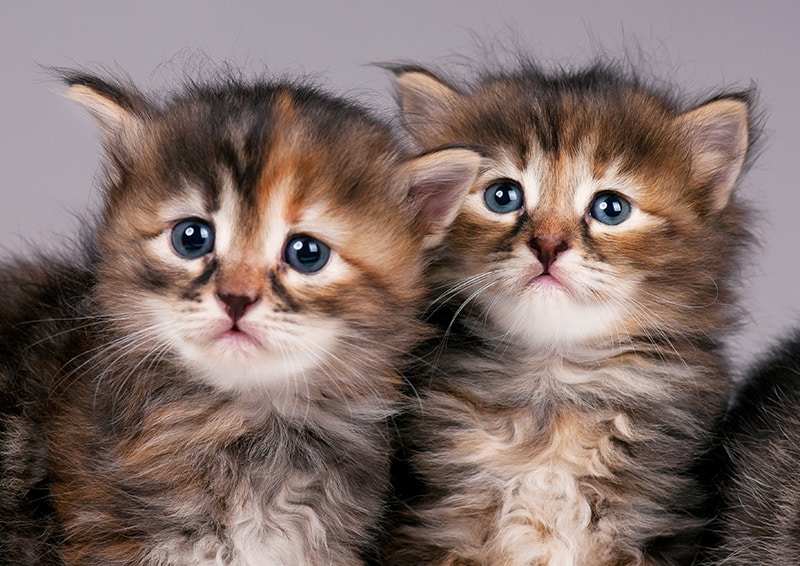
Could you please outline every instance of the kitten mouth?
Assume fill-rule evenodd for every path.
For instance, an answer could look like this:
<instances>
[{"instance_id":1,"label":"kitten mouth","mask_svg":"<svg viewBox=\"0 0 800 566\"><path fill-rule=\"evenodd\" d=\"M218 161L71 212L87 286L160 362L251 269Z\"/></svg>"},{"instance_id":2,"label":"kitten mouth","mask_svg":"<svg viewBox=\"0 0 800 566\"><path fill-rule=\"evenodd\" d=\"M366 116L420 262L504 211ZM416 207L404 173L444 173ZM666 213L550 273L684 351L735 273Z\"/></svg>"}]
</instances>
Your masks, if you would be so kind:
<instances>
[{"instance_id":1,"label":"kitten mouth","mask_svg":"<svg viewBox=\"0 0 800 566\"><path fill-rule=\"evenodd\" d=\"M227 345L243 347L252 346L260 346L260 343L250 334L240 328L237 324L233 324L229 329L218 335L217 340Z\"/></svg>"},{"instance_id":2,"label":"kitten mouth","mask_svg":"<svg viewBox=\"0 0 800 566\"><path fill-rule=\"evenodd\" d=\"M562 284L555 276L548 272L544 272L539 275L533 278L532 282L550 282L554 284Z\"/></svg>"},{"instance_id":3,"label":"kitten mouth","mask_svg":"<svg viewBox=\"0 0 800 566\"><path fill-rule=\"evenodd\" d=\"M559 290L566 291L567 287L560 278L555 275L548 270L546 270L530 279L528 285L538 290Z\"/></svg>"}]
</instances>

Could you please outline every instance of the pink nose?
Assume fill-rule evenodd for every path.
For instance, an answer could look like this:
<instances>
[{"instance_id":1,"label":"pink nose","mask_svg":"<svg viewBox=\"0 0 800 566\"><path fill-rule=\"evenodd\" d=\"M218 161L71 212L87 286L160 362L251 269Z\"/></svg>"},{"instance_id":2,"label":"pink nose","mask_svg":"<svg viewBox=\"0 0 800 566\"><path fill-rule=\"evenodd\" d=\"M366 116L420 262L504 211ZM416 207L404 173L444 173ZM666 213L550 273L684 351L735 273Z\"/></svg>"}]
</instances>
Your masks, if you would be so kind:
<instances>
[{"instance_id":1,"label":"pink nose","mask_svg":"<svg viewBox=\"0 0 800 566\"><path fill-rule=\"evenodd\" d=\"M530 240L529 245L536 255L543 267L546 274L552 265L556 260L559 254L568 249L569 245L562 239L558 237L554 237L544 236L540 237L536 236Z\"/></svg>"},{"instance_id":2,"label":"pink nose","mask_svg":"<svg viewBox=\"0 0 800 566\"><path fill-rule=\"evenodd\" d=\"M258 298L253 296L221 293L217 293L217 297L224 303L228 315L234 323L238 322L244 315L248 308L258 300Z\"/></svg>"}]
</instances>

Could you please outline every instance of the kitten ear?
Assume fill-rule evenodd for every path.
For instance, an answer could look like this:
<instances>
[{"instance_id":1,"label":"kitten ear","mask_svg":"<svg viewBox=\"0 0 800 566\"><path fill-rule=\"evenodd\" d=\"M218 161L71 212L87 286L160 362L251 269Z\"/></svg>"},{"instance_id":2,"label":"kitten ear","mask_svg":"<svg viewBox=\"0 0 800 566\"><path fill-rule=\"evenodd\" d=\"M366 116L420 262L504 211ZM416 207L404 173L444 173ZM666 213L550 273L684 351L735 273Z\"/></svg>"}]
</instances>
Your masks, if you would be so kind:
<instances>
[{"instance_id":1,"label":"kitten ear","mask_svg":"<svg viewBox=\"0 0 800 566\"><path fill-rule=\"evenodd\" d=\"M721 98L707 103L683 114L679 118L682 128L689 136L693 180L709 188L712 206L715 211L722 210L728 203L744 164L749 145L749 123L750 109L747 101L740 98Z\"/></svg>"},{"instance_id":2,"label":"kitten ear","mask_svg":"<svg viewBox=\"0 0 800 566\"><path fill-rule=\"evenodd\" d=\"M416 68L395 68L394 72L399 104L401 109L403 121L408 132L417 142L424 146L439 143L434 141L440 129L440 125L464 96L449 85L424 69Z\"/></svg>"},{"instance_id":3,"label":"kitten ear","mask_svg":"<svg viewBox=\"0 0 800 566\"><path fill-rule=\"evenodd\" d=\"M135 136L142 124L142 120L147 113L148 104L142 95L132 88L127 88L118 83L103 80L95 76L78 72L66 71L60 71L61 78L69 87L66 97L81 103L93 115L102 129L107 140L116 138L120 136Z\"/></svg>"},{"instance_id":4,"label":"kitten ear","mask_svg":"<svg viewBox=\"0 0 800 566\"><path fill-rule=\"evenodd\" d=\"M463 148L451 148L433 151L418 157L407 163L405 171L409 184L406 201L415 214L417 227L425 236L423 246L427 249L433 248L443 240L450 225L456 217L460 208L481 170L482 156L474 150Z\"/></svg>"}]
</instances>

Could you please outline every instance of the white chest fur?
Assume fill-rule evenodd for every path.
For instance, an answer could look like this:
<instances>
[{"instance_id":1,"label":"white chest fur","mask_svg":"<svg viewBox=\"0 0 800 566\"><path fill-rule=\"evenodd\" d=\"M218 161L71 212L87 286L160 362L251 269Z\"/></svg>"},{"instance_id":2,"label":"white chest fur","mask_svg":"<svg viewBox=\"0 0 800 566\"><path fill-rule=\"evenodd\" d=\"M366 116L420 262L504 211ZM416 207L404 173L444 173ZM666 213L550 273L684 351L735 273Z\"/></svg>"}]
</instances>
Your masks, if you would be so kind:
<instances>
[{"instance_id":1,"label":"white chest fur","mask_svg":"<svg viewBox=\"0 0 800 566\"><path fill-rule=\"evenodd\" d=\"M326 549L326 531L318 516L312 508L306 505L299 505L292 502L293 485L286 485L271 507L269 515L255 503L246 504L238 510L230 528L230 535L237 566L291 566L297 564L317 564L330 562L320 560Z\"/></svg>"},{"instance_id":2,"label":"white chest fur","mask_svg":"<svg viewBox=\"0 0 800 566\"><path fill-rule=\"evenodd\" d=\"M513 477L506 484L503 495L502 507L498 517L495 543L500 554L507 557L510 565L533 565L566 566L594 564L599 550L608 547L608 535L592 527L592 510L586 495L582 492L579 480L570 469L554 464L540 466L530 472Z\"/></svg>"},{"instance_id":3,"label":"white chest fur","mask_svg":"<svg viewBox=\"0 0 800 566\"><path fill-rule=\"evenodd\" d=\"M594 566L616 562L612 555L636 556L631 563L639 559L639 552L620 537L618 518L613 515L605 516L596 512L613 493L603 490L602 485L612 479L621 457L614 439L633 440L632 428L627 416L600 408L594 414L572 408L566 403L557 413L545 416L531 406L510 411L501 417L505 422L481 422L467 446L480 446L481 450L471 452L474 464L484 482L489 478L499 491L495 521L485 539L488 543L477 543L484 550L470 553L487 563L514 566ZM559 376L561 383L585 383L585 375ZM546 425L541 419L549 419Z\"/></svg>"},{"instance_id":4,"label":"white chest fur","mask_svg":"<svg viewBox=\"0 0 800 566\"><path fill-rule=\"evenodd\" d=\"M209 535L191 542L182 537L169 540L153 549L150 555L152 563L173 565L230 566L295 566L300 564L312 566L327 566L334 563L328 550L326 529L315 510L307 504L297 503L303 500L303 491L308 489L309 480L299 477L287 478L278 494L266 505L263 500L263 495L250 488L240 490L236 501L230 506L235 509L226 524L224 537ZM357 563L354 556L352 564Z\"/></svg>"}]
</instances>

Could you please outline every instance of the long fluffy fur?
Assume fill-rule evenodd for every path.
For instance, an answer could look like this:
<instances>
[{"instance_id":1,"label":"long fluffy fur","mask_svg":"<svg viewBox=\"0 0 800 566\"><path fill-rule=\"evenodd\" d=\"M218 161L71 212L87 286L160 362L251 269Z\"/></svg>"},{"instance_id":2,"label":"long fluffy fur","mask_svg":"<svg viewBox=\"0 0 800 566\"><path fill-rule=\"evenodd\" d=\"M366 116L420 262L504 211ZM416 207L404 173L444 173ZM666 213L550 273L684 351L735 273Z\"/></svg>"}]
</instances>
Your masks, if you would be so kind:
<instances>
[{"instance_id":1,"label":"long fluffy fur","mask_svg":"<svg viewBox=\"0 0 800 566\"><path fill-rule=\"evenodd\" d=\"M527 62L517 69L484 74L473 86L454 86L419 65L395 67L404 122L412 139L424 149L454 143L474 144L491 160L455 222L430 275L435 288L430 312L440 331L423 352L414 383L419 400L402 421L403 447L397 468L399 524L387 554L389 564L617 565L622 564L691 564L702 526L708 519L708 490L699 471L731 391L722 341L737 320L736 289L740 257L749 240L749 212L730 191L751 157L755 131L750 93L725 93L696 107L680 105L674 97L604 64L580 71L547 72ZM608 189L627 196L638 210L626 226L602 227L588 215L592 196ZM559 239L564 250L551 265L570 288L569 293L530 281L542 271L530 244L539 235ZM504 216L485 210L483 192L498 181L519 184L526 202L520 211ZM716 133L729 154L731 166L702 155ZM723 116L709 137L693 138L721 109Z\"/></svg>"},{"instance_id":2,"label":"long fluffy fur","mask_svg":"<svg viewBox=\"0 0 800 566\"><path fill-rule=\"evenodd\" d=\"M103 212L80 257L6 263L0 276L0 467L0 553L5 564L357 564L374 552L375 522L382 514L388 482L390 431L387 421L400 401L400 373L409 350L426 332L415 316L424 294L422 250L432 236L420 227L442 231L445 222L431 217L427 207L446 212L460 203L459 191L473 178L481 157L467 149L431 154L414 161L404 154L388 127L351 103L297 83L225 79L192 83L159 103L126 84L77 72L64 72L72 96L87 106L103 127L107 174ZM290 268L284 247L294 234L312 234L332 247L329 266L307 276ZM172 249L171 230L184 218L203 220L217 232L213 251L189 260ZM221 301L231 293L251 300L245 315L233 320L234 347L209 336L232 327ZM246 329L259 346L238 338Z\"/></svg>"},{"instance_id":3,"label":"long fluffy fur","mask_svg":"<svg viewBox=\"0 0 800 566\"><path fill-rule=\"evenodd\" d=\"M767 355L750 371L724 424L721 436L722 449L717 469L720 485L722 506L718 518L710 529L712 540L707 564L722 565L757 564L768 566L795 564L800 562L800 500L798 496L798 472L800 437L800 331L796 331Z\"/></svg>"}]
</instances>

